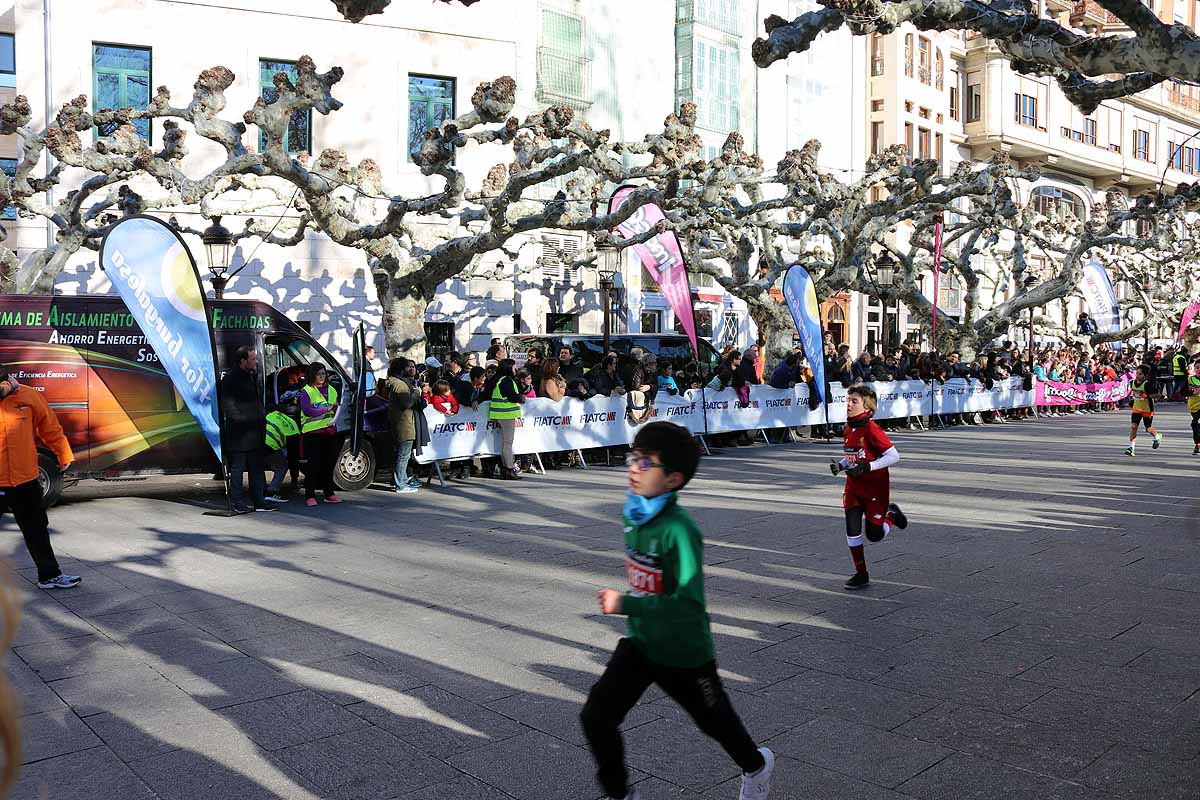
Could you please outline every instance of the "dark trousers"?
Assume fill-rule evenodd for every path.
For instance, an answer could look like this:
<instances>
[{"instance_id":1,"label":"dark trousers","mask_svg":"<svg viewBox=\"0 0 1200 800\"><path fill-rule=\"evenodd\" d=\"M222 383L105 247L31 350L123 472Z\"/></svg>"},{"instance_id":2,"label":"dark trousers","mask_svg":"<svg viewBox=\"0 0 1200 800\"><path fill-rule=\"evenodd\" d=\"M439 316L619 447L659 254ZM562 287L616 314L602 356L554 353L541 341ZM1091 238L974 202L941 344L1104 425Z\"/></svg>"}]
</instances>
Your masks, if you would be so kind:
<instances>
[{"instance_id":1,"label":"dark trousers","mask_svg":"<svg viewBox=\"0 0 1200 800\"><path fill-rule=\"evenodd\" d=\"M251 451L231 451L229 457L230 500L235 508L248 505L246 501L245 487L243 485L243 473L248 473L251 504L257 507L265 506L265 459L261 448Z\"/></svg>"},{"instance_id":2,"label":"dark trousers","mask_svg":"<svg viewBox=\"0 0 1200 800\"><path fill-rule=\"evenodd\" d=\"M10 510L23 535L27 549L38 570L38 582L46 582L62 574L49 539L47 514L42 505L43 492L37 479L17 486L0 488L0 516Z\"/></svg>"},{"instance_id":3,"label":"dark trousers","mask_svg":"<svg viewBox=\"0 0 1200 800\"><path fill-rule=\"evenodd\" d=\"M627 772L624 762L624 749L619 727L628 713L651 684L656 684L690 714L701 731L718 742L744 772L751 773L763 768L763 758L733 708L720 682L715 661L696 668L673 668L656 664L647 659L633 642L627 638L620 641L602 676L592 688L581 714L581 722L597 764L597 778L608 797L623 798L627 793Z\"/></svg>"},{"instance_id":4,"label":"dark trousers","mask_svg":"<svg viewBox=\"0 0 1200 800\"><path fill-rule=\"evenodd\" d=\"M1191 427L1194 444L1200 447L1200 410L1191 413Z\"/></svg>"},{"instance_id":5,"label":"dark trousers","mask_svg":"<svg viewBox=\"0 0 1200 800\"><path fill-rule=\"evenodd\" d=\"M307 498L315 498L318 489L327 497L335 494L333 475L335 460L339 451L340 440L336 435L312 433L303 435L303 453L308 462L305 472L305 490Z\"/></svg>"}]
</instances>

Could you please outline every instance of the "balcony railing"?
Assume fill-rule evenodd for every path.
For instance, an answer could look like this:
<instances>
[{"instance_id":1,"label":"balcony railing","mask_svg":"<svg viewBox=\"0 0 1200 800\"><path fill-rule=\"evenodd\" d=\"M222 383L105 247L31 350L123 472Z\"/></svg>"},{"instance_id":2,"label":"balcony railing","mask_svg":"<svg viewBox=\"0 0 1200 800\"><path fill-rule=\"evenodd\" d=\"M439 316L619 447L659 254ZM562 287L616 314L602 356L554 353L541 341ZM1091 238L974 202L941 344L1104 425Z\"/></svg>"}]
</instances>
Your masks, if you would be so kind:
<instances>
[{"instance_id":1,"label":"balcony railing","mask_svg":"<svg viewBox=\"0 0 1200 800\"><path fill-rule=\"evenodd\" d=\"M1121 19L1111 14L1102 6L1093 0L1077 0L1073 8L1070 18L1071 24L1077 27L1087 23L1103 25L1113 23L1119 23Z\"/></svg>"},{"instance_id":2,"label":"balcony railing","mask_svg":"<svg viewBox=\"0 0 1200 800\"><path fill-rule=\"evenodd\" d=\"M1176 88L1172 88L1168 90L1168 99L1170 103L1174 104L1187 109L1195 113L1200 113L1200 97L1190 95L1182 92Z\"/></svg>"},{"instance_id":3,"label":"balcony railing","mask_svg":"<svg viewBox=\"0 0 1200 800\"><path fill-rule=\"evenodd\" d=\"M585 110L592 104L591 71L591 59L541 46L537 51L538 64L537 83L537 98L540 102L565 104L580 110Z\"/></svg>"}]
</instances>

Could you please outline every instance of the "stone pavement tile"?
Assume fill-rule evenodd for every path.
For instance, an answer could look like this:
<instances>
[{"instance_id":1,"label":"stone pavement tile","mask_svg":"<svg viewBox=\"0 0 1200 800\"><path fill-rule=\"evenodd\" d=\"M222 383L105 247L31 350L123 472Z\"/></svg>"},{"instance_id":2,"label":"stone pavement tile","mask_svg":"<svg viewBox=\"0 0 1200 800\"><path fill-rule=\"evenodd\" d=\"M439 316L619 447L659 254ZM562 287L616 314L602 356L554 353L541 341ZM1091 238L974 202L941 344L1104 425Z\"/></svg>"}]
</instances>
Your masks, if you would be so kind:
<instances>
[{"instance_id":1,"label":"stone pavement tile","mask_svg":"<svg viewBox=\"0 0 1200 800\"><path fill-rule=\"evenodd\" d=\"M1133 671L1142 675L1158 679L1177 680L1181 679L1189 681L1200 673L1200 656L1190 656L1154 648L1125 665L1124 669Z\"/></svg>"},{"instance_id":2,"label":"stone pavement tile","mask_svg":"<svg viewBox=\"0 0 1200 800\"><path fill-rule=\"evenodd\" d=\"M133 761L128 765L164 800L215 800L220 797L241 800L315 800L320 794L306 791L304 781L295 772L273 760L270 754L259 751L245 741L228 743L200 752L187 748Z\"/></svg>"},{"instance_id":3,"label":"stone pavement tile","mask_svg":"<svg viewBox=\"0 0 1200 800\"><path fill-rule=\"evenodd\" d=\"M1099 758L1076 777L1078 781L1122 796L1160 800L1194 800L1200 785L1200 760L1180 761L1119 744Z\"/></svg>"},{"instance_id":4,"label":"stone pavement tile","mask_svg":"<svg viewBox=\"0 0 1200 800\"><path fill-rule=\"evenodd\" d=\"M106 747L97 747L47 759L22 767L18 780L12 791L12 798L76 797L91 800L154 800L156 796L147 785Z\"/></svg>"},{"instance_id":5,"label":"stone pavement tile","mask_svg":"<svg viewBox=\"0 0 1200 800\"><path fill-rule=\"evenodd\" d=\"M864 781L892 789L942 760L953 752L945 747L833 717L823 716L762 743L771 748L776 754L799 760Z\"/></svg>"},{"instance_id":6,"label":"stone pavement tile","mask_svg":"<svg viewBox=\"0 0 1200 800\"><path fill-rule=\"evenodd\" d=\"M948 703L931 710L897 728L894 732L1032 771L1064 778L1071 778L1114 744L1114 740L1101 737L1095 733L1039 724L1019 717Z\"/></svg>"},{"instance_id":7,"label":"stone pavement tile","mask_svg":"<svg viewBox=\"0 0 1200 800\"><path fill-rule=\"evenodd\" d=\"M428 681L424 678L411 675L395 665L356 652L327 660L306 664L275 662L272 666L289 679L315 691L328 699L341 705L346 705L364 700L373 701L380 697L426 685Z\"/></svg>"},{"instance_id":8,"label":"stone pavement tile","mask_svg":"<svg viewBox=\"0 0 1200 800\"><path fill-rule=\"evenodd\" d=\"M301 776L303 784L320 797L329 800L374 800L393 797L445 782L459 776L456 772L445 764L421 753L415 748L388 733L372 727L367 728L288 748L272 754L272 758ZM512 764L500 763L495 766L502 770L511 770ZM520 753L521 759L527 759L531 751Z\"/></svg>"},{"instance_id":9,"label":"stone pavement tile","mask_svg":"<svg viewBox=\"0 0 1200 800\"><path fill-rule=\"evenodd\" d=\"M704 796L696 793L686 788L657 777L652 776L636 782L632 787L637 789L644 800L704 800ZM727 796L730 798L737 796L737 790ZM597 782L595 792L601 792ZM600 800L608 800L601 793Z\"/></svg>"},{"instance_id":10,"label":"stone pavement tile","mask_svg":"<svg viewBox=\"0 0 1200 800\"><path fill-rule=\"evenodd\" d=\"M1056 656L1020 674L1018 680L1121 700L1143 703L1156 703L1168 708L1184 701L1200 688L1200 673L1160 676L1148 681L1146 675L1135 670L1141 658L1126 667L1111 667L1062 656Z\"/></svg>"},{"instance_id":11,"label":"stone pavement tile","mask_svg":"<svg viewBox=\"0 0 1200 800\"><path fill-rule=\"evenodd\" d=\"M98 616L149 609L161 608L149 597L139 592L119 586L101 589L91 585L85 577L80 586L68 592L61 592L55 596L58 602L82 618L90 619Z\"/></svg>"},{"instance_id":12,"label":"stone pavement tile","mask_svg":"<svg viewBox=\"0 0 1200 800\"><path fill-rule=\"evenodd\" d=\"M801 632L797 637L756 652L757 657L779 660L816 670L846 677L870 680L886 673L905 661L890 652L858 647L851 643L834 640Z\"/></svg>"},{"instance_id":13,"label":"stone pavement tile","mask_svg":"<svg viewBox=\"0 0 1200 800\"><path fill-rule=\"evenodd\" d=\"M32 597L24 603L18 627L12 643L13 647L53 642L60 640L96 634L96 629L70 610L56 603L50 602L34 602Z\"/></svg>"},{"instance_id":14,"label":"stone pavement tile","mask_svg":"<svg viewBox=\"0 0 1200 800\"><path fill-rule=\"evenodd\" d=\"M327 630L316 628L308 630L291 630L277 634L247 639L236 642L236 647L247 655L262 659L273 659L291 663L303 663L322 661L356 652L361 644L360 640Z\"/></svg>"},{"instance_id":15,"label":"stone pavement tile","mask_svg":"<svg viewBox=\"0 0 1200 800\"><path fill-rule=\"evenodd\" d=\"M179 674L188 675L193 667L245 657L240 650L217 639L201 629L190 625L182 628L130 637L123 641L128 649L137 653L140 659L169 677Z\"/></svg>"},{"instance_id":16,"label":"stone pavement tile","mask_svg":"<svg viewBox=\"0 0 1200 800\"><path fill-rule=\"evenodd\" d=\"M154 633L193 626L181 617L158 606L151 607L93 616L89 618L90 623L104 634L114 639L123 640L129 637Z\"/></svg>"},{"instance_id":17,"label":"stone pavement tile","mask_svg":"<svg viewBox=\"0 0 1200 800\"><path fill-rule=\"evenodd\" d=\"M855 619L853 613L835 612L821 613L808 622L801 625L806 633L819 637L850 643L856 646L878 650L889 650L910 641L918 639L925 635L924 631L893 624L875 619Z\"/></svg>"},{"instance_id":18,"label":"stone pavement tile","mask_svg":"<svg viewBox=\"0 0 1200 800\"><path fill-rule=\"evenodd\" d=\"M1070 639L1085 636L1106 640L1116 637L1138 624L1144 615L1139 612L1121 612L1114 608L1103 609L1090 612L1073 612L1044 607L1030 603L1023 603L1001 612L990 618L996 621L1007 621L1016 624L1034 625L1041 629L1050 630Z\"/></svg>"},{"instance_id":19,"label":"stone pavement tile","mask_svg":"<svg viewBox=\"0 0 1200 800\"><path fill-rule=\"evenodd\" d=\"M240 657L215 663L195 665L172 674L171 679L196 702L209 709L218 709L296 692L304 687L263 663L248 657Z\"/></svg>"},{"instance_id":20,"label":"stone pavement tile","mask_svg":"<svg viewBox=\"0 0 1200 800\"><path fill-rule=\"evenodd\" d=\"M19 703L19 714L29 714L66 708L66 704L31 668L10 652L5 659L6 672L10 683Z\"/></svg>"},{"instance_id":21,"label":"stone pavement tile","mask_svg":"<svg viewBox=\"0 0 1200 800\"><path fill-rule=\"evenodd\" d=\"M1017 675L1051 657L1054 653L1043 646L1019 643L998 643L995 638L980 642L969 639L931 633L891 650L892 655L907 661L923 660L938 661L949 659L956 663L967 665L975 669L1009 677Z\"/></svg>"},{"instance_id":22,"label":"stone pavement tile","mask_svg":"<svg viewBox=\"0 0 1200 800\"><path fill-rule=\"evenodd\" d=\"M207 709L194 705L188 708L166 711L131 719L116 714L102 713L89 716L83 722L126 763L186 748L198 752L213 752L227 746L231 738L237 738L237 732L232 725Z\"/></svg>"},{"instance_id":23,"label":"stone pavement tile","mask_svg":"<svg viewBox=\"0 0 1200 800\"><path fill-rule=\"evenodd\" d=\"M1185 703L1165 714L1159 706L1122 702L1057 688L1018 712L1017 716L1048 725L1080 731L1088 731L1097 736L1111 739L1158 754L1181 760L1190 760L1200 754L1200 729L1195 724L1197 709L1195 703Z\"/></svg>"},{"instance_id":24,"label":"stone pavement tile","mask_svg":"<svg viewBox=\"0 0 1200 800\"><path fill-rule=\"evenodd\" d=\"M187 588L155 594L148 596L154 603L176 614L182 614L226 606L239 605L241 601L204 588Z\"/></svg>"},{"instance_id":25,"label":"stone pavement tile","mask_svg":"<svg viewBox=\"0 0 1200 800\"><path fill-rule=\"evenodd\" d=\"M892 729L938 705L941 701L875 684L814 671L809 671L759 692L764 697L816 712L862 723L886 730Z\"/></svg>"},{"instance_id":26,"label":"stone pavement tile","mask_svg":"<svg viewBox=\"0 0 1200 800\"><path fill-rule=\"evenodd\" d=\"M770 791L770 800L845 800L850 797L856 800L910 800L906 795L829 770L793 759L776 753L776 764ZM741 787L741 777L737 776L703 794L704 800L730 800L737 797ZM647 800L661 796L655 794L647 796Z\"/></svg>"},{"instance_id":27,"label":"stone pavement tile","mask_svg":"<svg viewBox=\"0 0 1200 800\"><path fill-rule=\"evenodd\" d=\"M20 723L22 755L21 763L28 763L87 749L102 744L99 740L77 715L69 710L64 709L23 716Z\"/></svg>"},{"instance_id":28,"label":"stone pavement tile","mask_svg":"<svg viewBox=\"0 0 1200 800\"><path fill-rule=\"evenodd\" d=\"M1126 644L1146 649L1153 648L1200 658L1200 641L1195 627L1174 626L1153 622L1143 622L1118 635L1113 641L1119 644ZM1200 611L1200 599L1196 608Z\"/></svg>"},{"instance_id":29,"label":"stone pavement tile","mask_svg":"<svg viewBox=\"0 0 1200 800\"><path fill-rule=\"evenodd\" d=\"M134 654L111 640L97 634L62 640L50 646L39 644L14 648L14 652L24 660L42 680L49 681L88 673L135 666L138 662Z\"/></svg>"},{"instance_id":30,"label":"stone pavement tile","mask_svg":"<svg viewBox=\"0 0 1200 800\"><path fill-rule=\"evenodd\" d=\"M875 679L874 683L924 696L1009 714L1020 709L1049 691L1050 687L975 670L968 664L950 664L932 661L914 661L903 665Z\"/></svg>"},{"instance_id":31,"label":"stone pavement tile","mask_svg":"<svg viewBox=\"0 0 1200 800\"><path fill-rule=\"evenodd\" d=\"M481 747L528 732L528 728L508 717L459 697L435 686L426 686L375 698L346 707L348 711L407 742L423 752L443 760L452 755Z\"/></svg>"},{"instance_id":32,"label":"stone pavement tile","mask_svg":"<svg viewBox=\"0 0 1200 800\"><path fill-rule=\"evenodd\" d=\"M452 757L449 761L451 765L520 800L575 800L596 798L601 794L594 781L595 766L591 754L583 749L538 732L532 732L490 746ZM639 772L630 769L630 781L634 782L643 776Z\"/></svg>"},{"instance_id":33,"label":"stone pavement tile","mask_svg":"<svg viewBox=\"0 0 1200 800\"><path fill-rule=\"evenodd\" d=\"M186 620L226 642L233 643L253 638L269 636L293 630L303 630L305 626L290 619L254 606L241 604L201 610L180 615Z\"/></svg>"},{"instance_id":34,"label":"stone pavement tile","mask_svg":"<svg viewBox=\"0 0 1200 800\"><path fill-rule=\"evenodd\" d=\"M756 655L728 658L718 653L717 665L720 677L727 687L746 692L756 692L789 679L806 671L804 667L773 659L760 657Z\"/></svg>"},{"instance_id":35,"label":"stone pavement tile","mask_svg":"<svg viewBox=\"0 0 1200 800\"><path fill-rule=\"evenodd\" d=\"M731 704L751 736L757 741L764 740L808 722L818 716L815 712L753 694L726 688ZM685 710L668 696L650 704L646 709L660 716L694 727L692 720Z\"/></svg>"},{"instance_id":36,"label":"stone pavement tile","mask_svg":"<svg viewBox=\"0 0 1200 800\"><path fill-rule=\"evenodd\" d=\"M193 701L175 685L147 666L134 664L57 680L49 685L81 717L103 712L117 713L127 717L152 714L165 710L187 708Z\"/></svg>"},{"instance_id":37,"label":"stone pavement tile","mask_svg":"<svg viewBox=\"0 0 1200 800\"><path fill-rule=\"evenodd\" d=\"M355 730L368 725L363 719L309 690L295 692L225 707L216 712L225 719L235 725L240 732L264 750L271 751Z\"/></svg>"},{"instance_id":38,"label":"stone pavement tile","mask_svg":"<svg viewBox=\"0 0 1200 800\"><path fill-rule=\"evenodd\" d=\"M396 800L511 800L511 796L466 775L427 786L412 792L399 795Z\"/></svg>"},{"instance_id":39,"label":"stone pavement tile","mask_svg":"<svg viewBox=\"0 0 1200 800\"><path fill-rule=\"evenodd\" d=\"M1090 800L1097 797L1094 791L1086 787L962 753L954 753L934 766L900 785L899 790L909 795L927 800L941 800L952 797L956 800L1063 800Z\"/></svg>"},{"instance_id":40,"label":"stone pavement tile","mask_svg":"<svg viewBox=\"0 0 1200 800\"><path fill-rule=\"evenodd\" d=\"M524 692L488 703L487 708L519 722L528 727L576 745L585 746L587 742L582 730L579 716L587 697L586 691L576 691L564 685L553 689L534 692ZM623 731L662 718L663 710L654 702L647 702L644 696L643 701L633 707L621 727Z\"/></svg>"}]
</instances>

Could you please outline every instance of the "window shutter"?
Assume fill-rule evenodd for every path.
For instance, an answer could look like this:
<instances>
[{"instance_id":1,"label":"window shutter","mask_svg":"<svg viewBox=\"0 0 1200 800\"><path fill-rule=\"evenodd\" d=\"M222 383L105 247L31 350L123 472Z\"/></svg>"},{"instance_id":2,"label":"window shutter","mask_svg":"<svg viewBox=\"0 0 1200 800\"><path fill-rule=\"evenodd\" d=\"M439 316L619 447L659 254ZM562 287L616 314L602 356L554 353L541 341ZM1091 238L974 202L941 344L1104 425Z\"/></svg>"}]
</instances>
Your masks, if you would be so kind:
<instances>
[{"instance_id":1,"label":"window shutter","mask_svg":"<svg viewBox=\"0 0 1200 800\"><path fill-rule=\"evenodd\" d=\"M543 234L541 239L542 251L539 261L544 279L557 283L567 283L578 286L580 279L580 271L579 267L569 268L570 264L578 257L582 246L578 237L561 235Z\"/></svg>"}]
</instances>

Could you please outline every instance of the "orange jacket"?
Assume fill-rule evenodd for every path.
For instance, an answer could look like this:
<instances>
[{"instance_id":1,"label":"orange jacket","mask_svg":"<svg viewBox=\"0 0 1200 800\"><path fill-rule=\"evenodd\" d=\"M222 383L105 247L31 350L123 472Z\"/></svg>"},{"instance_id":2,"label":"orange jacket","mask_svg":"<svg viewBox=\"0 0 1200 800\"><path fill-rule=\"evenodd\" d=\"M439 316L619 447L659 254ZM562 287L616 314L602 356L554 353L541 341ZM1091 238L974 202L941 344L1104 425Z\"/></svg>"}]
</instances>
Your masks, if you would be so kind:
<instances>
[{"instance_id":1,"label":"orange jacket","mask_svg":"<svg viewBox=\"0 0 1200 800\"><path fill-rule=\"evenodd\" d=\"M38 475L38 458L35 435L56 454L60 467L74 461L74 456L56 416L40 393L28 386L20 385L14 391L0 401L0 487L13 487L36 479Z\"/></svg>"}]
</instances>

